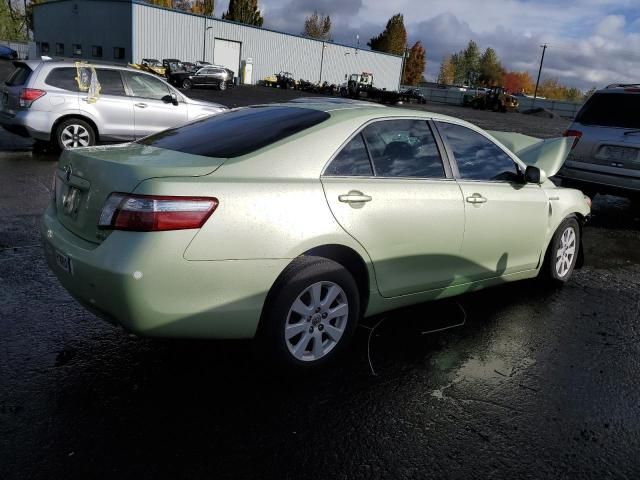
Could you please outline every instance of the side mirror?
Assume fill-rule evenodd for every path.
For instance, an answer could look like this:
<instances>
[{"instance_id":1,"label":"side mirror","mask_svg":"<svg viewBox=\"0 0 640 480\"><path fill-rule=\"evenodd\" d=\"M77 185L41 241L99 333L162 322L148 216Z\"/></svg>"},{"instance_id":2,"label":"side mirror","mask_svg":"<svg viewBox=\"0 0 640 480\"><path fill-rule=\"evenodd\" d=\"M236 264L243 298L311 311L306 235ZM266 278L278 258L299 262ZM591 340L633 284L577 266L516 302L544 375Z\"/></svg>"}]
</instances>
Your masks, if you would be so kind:
<instances>
[{"instance_id":1,"label":"side mirror","mask_svg":"<svg viewBox=\"0 0 640 480\"><path fill-rule=\"evenodd\" d=\"M547 178L545 172L537 167L533 166L527 166L525 173L525 181L528 183L532 183L541 184L545 182Z\"/></svg>"},{"instance_id":2,"label":"side mirror","mask_svg":"<svg viewBox=\"0 0 640 480\"><path fill-rule=\"evenodd\" d=\"M171 92L170 96L171 98L171 103L176 106L180 105L179 104L179 101L177 96L175 92Z\"/></svg>"}]
</instances>

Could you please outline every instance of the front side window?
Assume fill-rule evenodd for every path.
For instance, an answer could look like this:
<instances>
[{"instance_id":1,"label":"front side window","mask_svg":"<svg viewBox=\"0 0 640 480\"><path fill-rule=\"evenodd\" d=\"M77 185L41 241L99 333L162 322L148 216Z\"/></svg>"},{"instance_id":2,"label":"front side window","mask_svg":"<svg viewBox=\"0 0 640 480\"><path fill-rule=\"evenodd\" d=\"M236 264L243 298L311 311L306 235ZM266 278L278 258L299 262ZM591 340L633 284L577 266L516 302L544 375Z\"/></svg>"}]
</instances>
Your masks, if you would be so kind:
<instances>
[{"instance_id":1,"label":"front side window","mask_svg":"<svg viewBox=\"0 0 640 480\"><path fill-rule=\"evenodd\" d=\"M373 172L365 145L361 133L358 133L338 154L332 161L325 171L324 175L331 176L373 176Z\"/></svg>"},{"instance_id":2,"label":"front side window","mask_svg":"<svg viewBox=\"0 0 640 480\"><path fill-rule=\"evenodd\" d=\"M138 97L152 99L161 100L171 93L169 87L161 81L149 75L126 71L125 74L127 83L131 91L133 96Z\"/></svg>"},{"instance_id":3,"label":"front side window","mask_svg":"<svg viewBox=\"0 0 640 480\"><path fill-rule=\"evenodd\" d=\"M520 173L514 161L500 148L490 140L478 133L466 127L449 123L439 122L438 128L447 140L453 152L461 178L467 180L492 181L517 181L520 177Z\"/></svg>"},{"instance_id":4,"label":"front side window","mask_svg":"<svg viewBox=\"0 0 640 480\"><path fill-rule=\"evenodd\" d=\"M446 176L442 160L434 137L426 120L397 119L393 120L378 121L366 127L363 131L363 135L369 150L376 176L391 177L445 178Z\"/></svg>"},{"instance_id":5,"label":"front side window","mask_svg":"<svg viewBox=\"0 0 640 480\"><path fill-rule=\"evenodd\" d=\"M119 70L103 69L96 69L97 77L101 87L101 93L105 95L109 95L126 96L122 79Z\"/></svg>"}]
</instances>

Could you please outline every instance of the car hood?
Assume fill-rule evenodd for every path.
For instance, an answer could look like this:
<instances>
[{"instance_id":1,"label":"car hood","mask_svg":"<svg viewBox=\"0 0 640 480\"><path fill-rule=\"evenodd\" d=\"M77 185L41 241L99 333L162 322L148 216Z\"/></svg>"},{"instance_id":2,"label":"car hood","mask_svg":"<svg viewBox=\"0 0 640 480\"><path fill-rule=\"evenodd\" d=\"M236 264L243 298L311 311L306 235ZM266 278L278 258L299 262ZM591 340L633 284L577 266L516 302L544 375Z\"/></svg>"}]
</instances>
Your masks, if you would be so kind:
<instances>
[{"instance_id":1,"label":"car hood","mask_svg":"<svg viewBox=\"0 0 640 480\"><path fill-rule=\"evenodd\" d=\"M555 175L561 168L570 152L574 139L573 137L562 137L547 139L541 139L513 132L488 131L493 137L501 143L527 165L535 166L544 171L548 177Z\"/></svg>"},{"instance_id":2,"label":"car hood","mask_svg":"<svg viewBox=\"0 0 640 480\"><path fill-rule=\"evenodd\" d=\"M184 96L185 100L187 104L196 106L201 107L206 107L214 109L224 110L228 110L228 107L217 103L200 100L195 99Z\"/></svg>"}]
</instances>

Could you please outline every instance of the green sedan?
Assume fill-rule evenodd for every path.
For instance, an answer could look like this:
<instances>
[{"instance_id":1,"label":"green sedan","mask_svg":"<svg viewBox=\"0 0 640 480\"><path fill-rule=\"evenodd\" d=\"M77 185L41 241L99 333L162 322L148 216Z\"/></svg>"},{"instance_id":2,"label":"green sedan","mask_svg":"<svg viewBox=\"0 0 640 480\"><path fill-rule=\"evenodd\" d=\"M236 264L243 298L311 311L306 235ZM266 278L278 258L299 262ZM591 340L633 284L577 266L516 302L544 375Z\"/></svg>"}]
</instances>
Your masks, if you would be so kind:
<instances>
[{"instance_id":1,"label":"green sedan","mask_svg":"<svg viewBox=\"0 0 640 480\"><path fill-rule=\"evenodd\" d=\"M573 143L571 138L543 140L513 133L487 132L462 120L425 112L349 103L302 102L237 109L155 134L133 143L107 147L89 147L63 152L55 176L54 196L44 215L42 229L48 263L64 287L92 313L139 335L159 337L224 338L258 338L269 354L284 365L310 369L334 359L347 345L360 318L401 307L539 275L561 285L581 263L581 226L590 212L590 200L577 190L556 187L548 178L559 170Z\"/></svg>"}]
</instances>

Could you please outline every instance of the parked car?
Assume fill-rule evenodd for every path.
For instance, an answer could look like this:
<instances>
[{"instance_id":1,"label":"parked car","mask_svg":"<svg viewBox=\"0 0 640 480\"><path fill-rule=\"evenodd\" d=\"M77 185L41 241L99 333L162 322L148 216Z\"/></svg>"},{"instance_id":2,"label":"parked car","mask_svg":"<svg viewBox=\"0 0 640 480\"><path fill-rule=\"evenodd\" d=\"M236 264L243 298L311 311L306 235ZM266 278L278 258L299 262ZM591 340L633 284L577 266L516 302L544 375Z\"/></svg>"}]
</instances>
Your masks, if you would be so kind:
<instances>
[{"instance_id":1,"label":"parked car","mask_svg":"<svg viewBox=\"0 0 640 480\"><path fill-rule=\"evenodd\" d=\"M426 100L425 96L419 88L410 88L412 89L407 89L400 92L400 97L402 101L409 103L413 101L420 104L425 104Z\"/></svg>"},{"instance_id":2,"label":"parked car","mask_svg":"<svg viewBox=\"0 0 640 480\"><path fill-rule=\"evenodd\" d=\"M165 76L168 78L172 73L186 71L185 67L181 60L177 59L163 59L162 64L165 69Z\"/></svg>"},{"instance_id":3,"label":"parked car","mask_svg":"<svg viewBox=\"0 0 640 480\"><path fill-rule=\"evenodd\" d=\"M224 67L218 66L206 66L194 72L178 72L170 74L169 81L172 85L186 89L190 89L194 87L215 87L221 90L226 90L227 87L233 85L233 80L234 72Z\"/></svg>"},{"instance_id":4,"label":"parked car","mask_svg":"<svg viewBox=\"0 0 640 480\"><path fill-rule=\"evenodd\" d=\"M577 114L575 119L564 134L574 139L571 152L565 165L557 176L562 178L563 184L579 186L592 195L599 193L612 193L636 198L640 197L640 115L640 84L627 85L615 84L595 92L586 102Z\"/></svg>"},{"instance_id":5,"label":"parked car","mask_svg":"<svg viewBox=\"0 0 640 480\"><path fill-rule=\"evenodd\" d=\"M543 141L517 134L496 132L492 135L464 121L437 114L341 101L323 104L293 103L236 109L116 147L81 149L63 152L55 176L55 194L44 215L42 229L48 263L66 289L92 312L137 334L156 337L257 338L266 351L283 364L302 368L318 366L332 359L345 348L360 318L404 306L539 275L558 283L566 282L581 261L581 224L590 211L588 199L578 190L559 188L545 178L560 167L571 140L564 138Z\"/></svg>"},{"instance_id":6,"label":"parked car","mask_svg":"<svg viewBox=\"0 0 640 480\"><path fill-rule=\"evenodd\" d=\"M18 53L13 49L9 47L4 45L0 45L0 59L13 60L14 60L18 58Z\"/></svg>"},{"instance_id":7,"label":"parked car","mask_svg":"<svg viewBox=\"0 0 640 480\"><path fill-rule=\"evenodd\" d=\"M222 105L190 99L155 75L125 67L105 65L85 66L80 73L75 63L68 61L14 61L15 70L0 88L0 125L11 132L40 141L50 142L62 149L93 145L98 142L123 141L134 140L170 127L226 110ZM99 90L88 91L93 75L99 86ZM78 79L85 76L86 88L82 92Z\"/></svg>"}]
</instances>

